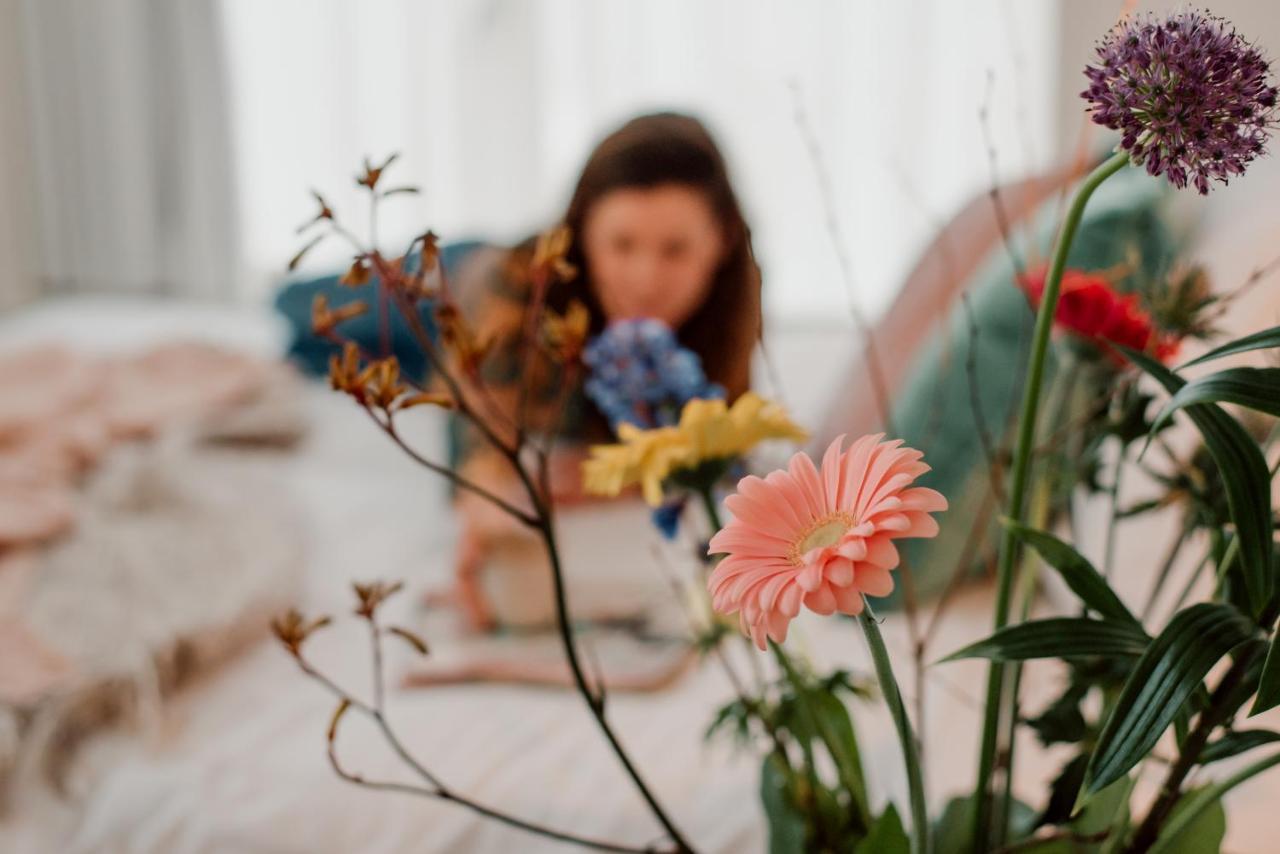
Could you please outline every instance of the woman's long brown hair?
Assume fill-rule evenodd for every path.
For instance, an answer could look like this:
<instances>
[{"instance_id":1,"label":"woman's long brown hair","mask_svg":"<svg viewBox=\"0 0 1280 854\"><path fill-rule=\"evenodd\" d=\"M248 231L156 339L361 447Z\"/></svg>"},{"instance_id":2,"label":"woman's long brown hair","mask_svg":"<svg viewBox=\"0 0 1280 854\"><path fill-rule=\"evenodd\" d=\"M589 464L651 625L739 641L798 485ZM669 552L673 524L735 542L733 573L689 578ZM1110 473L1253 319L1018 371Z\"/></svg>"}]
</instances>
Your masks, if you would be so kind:
<instances>
[{"instance_id":1,"label":"woman's long brown hair","mask_svg":"<svg viewBox=\"0 0 1280 854\"><path fill-rule=\"evenodd\" d=\"M652 188L675 183L704 193L720 223L726 250L706 300L690 319L676 331L679 342L699 354L708 378L724 386L731 400L748 389L750 381L750 356L761 331L761 276L753 255L749 231L732 187L723 156L705 126L694 117L666 112L636 117L605 138L591 154L578 181L564 218L574 237L567 258L580 272L578 278L549 292L547 303L561 311L573 297L582 301L592 314L592 335L601 331L607 321L588 274L581 238L586 217L593 205L611 191L627 188Z\"/></svg>"}]
</instances>

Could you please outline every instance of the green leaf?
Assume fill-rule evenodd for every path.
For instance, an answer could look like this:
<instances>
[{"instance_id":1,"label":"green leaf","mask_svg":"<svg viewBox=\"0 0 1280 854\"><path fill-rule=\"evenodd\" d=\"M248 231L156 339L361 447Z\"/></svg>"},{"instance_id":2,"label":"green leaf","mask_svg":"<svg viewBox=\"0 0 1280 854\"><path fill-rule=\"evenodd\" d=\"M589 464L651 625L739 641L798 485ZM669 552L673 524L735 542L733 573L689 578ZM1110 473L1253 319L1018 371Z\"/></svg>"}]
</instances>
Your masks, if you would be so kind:
<instances>
[{"instance_id":1,"label":"green leaf","mask_svg":"<svg viewBox=\"0 0 1280 854\"><path fill-rule=\"evenodd\" d=\"M1039 825L1047 824L1054 825L1066 823L1070 818L1083 783L1089 757L1086 753L1081 753L1073 758L1063 769L1051 784L1048 803L1039 818Z\"/></svg>"},{"instance_id":2,"label":"green leaf","mask_svg":"<svg viewBox=\"0 0 1280 854\"><path fill-rule=\"evenodd\" d=\"M836 765L840 780L852 799L862 827L866 827L870 821L870 811L857 739L848 711L843 702L833 694L821 691L807 691L807 696L817 720L820 737Z\"/></svg>"},{"instance_id":3,"label":"green leaf","mask_svg":"<svg viewBox=\"0 0 1280 854\"><path fill-rule=\"evenodd\" d=\"M1270 476L1266 460L1257 444L1237 421L1213 403L1196 403L1186 407L1185 412L1194 421L1221 473L1233 522L1240 540L1240 556L1245 584L1254 617L1258 616L1270 598L1273 583L1272 562L1272 512ZM1121 347L1125 354L1175 396L1185 385L1185 381L1145 354Z\"/></svg>"},{"instance_id":4,"label":"green leaf","mask_svg":"<svg viewBox=\"0 0 1280 854\"><path fill-rule=\"evenodd\" d=\"M1226 816L1220 798L1203 805L1197 805L1197 795L1207 790L1201 789L1188 791L1181 797L1168 817L1166 826L1170 826L1177 822L1183 826L1175 836L1171 837L1158 849L1166 854L1202 854L1219 851L1226 831ZM1192 809L1197 810L1193 816L1186 813ZM1185 815L1185 819L1179 820L1180 815Z\"/></svg>"},{"instance_id":5,"label":"green leaf","mask_svg":"<svg viewBox=\"0 0 1280 854\"><path fill-rule=\"evenodd\" d=\"M1059 658L1066 659L1096 656L1140 656L1146 649L1149 639L1141 629L1127 623L1079 617L1069 618L1052 618L1015 624L1001 629L989 637L968 646L942 659L942 662L968 658L981 658L997 661L1019 661L1042 658Z\"/></svg>"},{"instance_id":6,"label":"green leaf","mask_svg":"<svg viewBox=\"0 0 1280 854\"><path fill-rule=\"evenodd\" d=\"M1088 726L1080 707L1081 702L1087 694L1090 686L1088 682L1073 677L1061 695L1054 700L1037 715L1025 719L1026 725L1034 731L1042 745L1047 746L1057 743L1076 743L1082 741L1088 733ZM1067 805L1068 810L1074 802L1074 794L1071 803Z\"/></svg>"},{"instance_id":7,"label":"green leaf","mask_svg":"<svg viewBox=\"0 0 1280 854\"><path fill-rule=\"evenodd\" d=\"M1226 604L1201 603L1179 612L1137 661L1101 732L1087 775L1087 792L1096 792L1128 773L1152 748L1178 712L1216 662L1251 636L1252 626L1237 610Z\"/></svg>"},{"instance_id":8,"label":"green leaf","mask_svg":"<svg viewBox=\"0 0 1280 854\"><path fill-rule=\"evenodd\" d=\"M1280 643L1280 633L1277 633L1271 641L1263 667L1255 701L1249 713L1249 718L1270 709L1280 704L1280 652L1276 651Z\"/></svg>"},{"instance_id":9,"label":"green leaf","mask_svg":"<svg viewBox=\"0 0 1280 854\"><path fill-rule=\"evenodd\" d=\"M1226 370L1191 380L1179 389L1165 405L1153 422L1151 430L1153 434L1170 419L1177 410L1193 404L1226 402L1236 404L1275 416L1280 416L1280 368L1239 367Z\"/></svg>"},{"instance_id":10,"label":"green leaf","mask_svg":"<svg viewBox=\"0 0 1280 854\"><path fill-rule=\"evenodd\" d=\"M973 811L973 804L971 796L959 796L948 801L942 813L933 825L934 854L971 854ZM1037 814L1030 806L1014 798L1011 804L1008 834L1010 839L1022 839L1033 830Z\"/></svg>"},{"instance_id":11,"label":"green leaf","mask_svg":"<svg viewBox=\"0 0 1280 854\"><path fill-rule=\"evenodd\" d=\"M1081 600L1085 605L1102 616L1139 626L1140 624L1089 561L1070 546L1049 533L1006 520L1005 525L1014 536L1031 547L1052 567L1057 571L1067 585Z\"/></svg>"},{"instance_id":12,"label":"green leaf","mask_svg":"<svg viewBox=\"0 0 1280 854\"><path fill-rule=\"evenodd\" d=\"M1181 799L1148 854L1167 854L1171 851L1180 851L1191 854L1191 849L1180 847L1183 835L1193 829L1203 811L1220 807L1221 798L1233 788L1280 763L1280 752L1244 768L1227 778L1200 789Z\"/></svg>"},{"instance_id":13,"label":"green leaf","mask_svg":"<svg viewBox=\"0 0 1280 854\"><path fill-rule=\"evenodd\" d=\"M968 854L970 846L972 803L970 798L961 796L949 800L933 826L933 838L937 854Z\"/></svg>"},{"instance_id":14,"label":"green leaf","mask_svg":"<svg viewBox=\"0 0 1280 854\"><path fill-rule=\"evenodd\" d=\"M910 841L904 829L902 821L893 804L888 804L883 813L872 825L867 836L855 847L854 854L910 854Z\"/></svg>"},{"instance_id":15,"label":"green leaf","mask_svg":"<svg viewBox=\"0 0 1280 854\"><path fill-rule=\"evenodd\" d=\"M788 783L788 774L782 763L777 757L771 755L766 757L762 766L760 788L761 798L769 826L769 854L804 854L806 839L806 822L804 817L793 805Z\"/></svg>"},{"instance_id":16,"label":"green leaf","mask_svg":"<svg viewBox=\"0 0 1280 854\"><path fill-rule=\"evenodd\" d=\"M1280 347L1280 325L1231 341L1192 360L1182 365L1180 370L1225 356L1260 349Z\"/></svg>"},{"instance_id":17,"label":"green leaf","mask_svg":"<svg viewBox=\"0 0 1280 854\"><path fill-rule=\"evenodd\" d=\"M1280 733L1267 730L1241 730L1228 733L1206 746L1199 757L1200 764L1207 764L1235 756L1259 746L1280 741Z\"/></svg>"},{"instance_id":18,"label":"green leaf","mask_svg":"<svg viewBox=\"0 0 1280 854\"><path fill-rule=\"evenodd\" d=\"M1124 833L1130 819L1129 799L1136 781L1128 776L1122 776L1088 798L1071 825L1073 831L1082 836L1093 836L1109 829L1116 833Z\"/></svg>"}]
</instances>

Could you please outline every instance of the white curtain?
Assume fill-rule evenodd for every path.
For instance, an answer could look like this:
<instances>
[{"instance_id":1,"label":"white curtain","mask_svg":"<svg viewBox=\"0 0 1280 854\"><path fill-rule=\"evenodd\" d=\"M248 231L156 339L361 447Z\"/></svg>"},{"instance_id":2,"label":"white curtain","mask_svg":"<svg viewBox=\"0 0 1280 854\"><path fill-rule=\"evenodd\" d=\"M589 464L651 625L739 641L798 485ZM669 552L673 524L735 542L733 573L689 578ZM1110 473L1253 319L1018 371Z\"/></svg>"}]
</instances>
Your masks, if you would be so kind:
<instances>
[{"instance_id":1,"label":"white curtain","mask_svg":"<svg viewBox=\"0 0 1280 854\"><path fill-rule=\"evenodd\" d=\"M16 0L0 0L0 311L18 305L33 298L38 288L36 231L33 225L34 188L31 176L33 153L28 133L26 79L20 40L21 20L20 8Z\"/></svg>"},{"instance_id":2,"label":"white curtain","mask_svg":"<svg viewBox=\"0 0 1280 854\"><path fill-rule=\"evenodd\" d=\"M36 199L33 212L39 232L39 268L45 294L95 292L169 294L206 299L227 299L236 293L239 253L224 60L217 0L22 0L22 42L28 85L29 134L34 153Z\"/></svg>"},{"instance_id":3,"label":"white curtain","mask_svg":"<svg viewBox=\"0 0 1280 854\"><path fill-rule=\"evenodd\" d=\"M0 215L0 239L38 247L33 263L46 292L110 291L262 301L279 281L297 241L292 230L313 213L307 188L320 188L359 229L367 215L352 178L363 155L403 154L391 178L424 191L389 202L380 227L387 243L432 226L445 237L515 240L556 220L590 147L608 130L639 111L673 108L701 115L722 141L754 231L772 317L844 319L846 294L824 225L816 179L793 113L801 102L827 161L843 244L852 260L858 300L872 315L885 306L938 220L991 182L979 111L985 101L1002 180L1044 167L1055 149L1051 97L1056 67L1057 0L876 0L182 0L0 0L20 6L26 123L30 213L7 196L9 228ZM5 117L0 119L1 190L23 180ZM345 248L335 244L314 254L309 270L341 265Z\"/></svg>"},{"instance_id":4,"label":"white curtain","mask_svg":"<svg viewBox=\"0 0 1280 854\"><path fill-rule=\"evenodd\" d=\"M469 0L223 0L236 142L242 242L249 271L247 294L261 294L277 279L296 242L292 230L312 213L307 187L320 188L359 228L367 215L351 178L362 156L402 152L395 181L418 184L425 193L388 204L380 225L385 238L402 238L429 225L445 236L515 240L557 218L590 146L612 127L639 111L672 107L697 113L707 121L725 148L755 234L771 313L786 318L843 318L847 300L823 222L814 174L793 114L797 91L827 160L844 243L852 259L859 301L870 314L884 307L938 219L991 183L978 111L989 97L990 130L1003 180L1043 167L1053 153L1050 93L1056 68L1056 2L1004 0L867 2L750 0ZM335 245L313 257L312 270L338 265L345 248Z\"/></svg>"}]
</instances>

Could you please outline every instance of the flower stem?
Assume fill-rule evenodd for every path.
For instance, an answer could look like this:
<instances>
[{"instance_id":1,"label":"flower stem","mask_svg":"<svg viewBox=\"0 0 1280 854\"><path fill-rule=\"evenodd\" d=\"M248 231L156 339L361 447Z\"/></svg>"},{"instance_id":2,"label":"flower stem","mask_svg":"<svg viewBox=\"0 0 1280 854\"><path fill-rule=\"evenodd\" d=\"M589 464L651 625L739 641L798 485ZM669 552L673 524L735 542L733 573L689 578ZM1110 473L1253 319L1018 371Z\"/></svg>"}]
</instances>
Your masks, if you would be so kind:
<instances>
[{"instance_id":1,"label":"flower stem","mask_svg":"<svg viewBox=\"0 0 1280 854\"><path fill-rule=\"evenodd\" d=\"M720 516L717 503L714 496L712 488L708 486L697 490L701 499L711 527L712 536L723 527Z\"/></svg>"},{"instance_id":2,"label":"flower stem","mask_svg":"<svg viewBox=\"0 0 1280 854\"><path fill-rule=\"evenodd\" d=\"M912 826L912 854L927 854L929 850L929 824L918 745L892 669L891 661L877 622L869 604L864 600L864 607L859 617L874 663L880 689L893 718L901 743L907 775Z\"/></svg>"},{"instance_id":3,"label":"flower stem","mask_svg":"<svg viewBox=\"0 0 1280 854\"><path fill-rule=\"evenodd\" d=\"M1052 325L1068 254L1089 198L1101 183L1129 163L1128 153L1120 152L1103 162L1085 179L1068 209L1051 262L1036 319L1015 447L1006 515L1019 524L1024 521L1024 506L1041 391ZM977 781L975 785L972 835L974 851L990 851L992 804L991 780L995 763L1004 674L1004 663L993 662L989 668ZM997 630L1007 625L1018 543L1010 527L1006 527L1001 540L998 568L994 626Z\"/></svg>"},{"instance_id":4,"label":"flower stem","mask_svg":"<svg viewBox=\"0 0 1280 854\"><path fill-rule=\"evenodd\" d=\"M653 794L607 720L604 708L604 698L600 688L593 690L588 684L578 654L569 615L566 587L552 520L548 513L543 513L543 521L538 530L543 539L551 566L556 609L556 625L575 685L627 775L679 852L690 854L694 851Z\"/></svg>"}]
</instances>

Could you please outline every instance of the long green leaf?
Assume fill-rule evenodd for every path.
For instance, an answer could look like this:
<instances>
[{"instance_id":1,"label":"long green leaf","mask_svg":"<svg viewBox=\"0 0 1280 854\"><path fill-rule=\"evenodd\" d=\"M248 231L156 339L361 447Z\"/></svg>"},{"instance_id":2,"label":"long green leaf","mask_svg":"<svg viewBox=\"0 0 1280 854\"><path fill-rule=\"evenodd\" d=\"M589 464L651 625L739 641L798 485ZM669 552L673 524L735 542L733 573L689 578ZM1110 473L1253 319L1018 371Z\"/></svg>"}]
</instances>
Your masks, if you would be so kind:
<instances>
[{"instance_id":1,"label":"long green leaf","mask_svg":"<svg viewBox=\"0 0 1280 854\"><path fill-rule=\"evenodd\" d=\"M1168 854L1175 849L1183 834L1203 812L1221 801L1222 797L1234 787L1280 763L1280 752L1246 767L1230 777L1196 791L1183 801L1160 833L1149 854Z\"/></svg>"},{"instance_id":2,"label":"long green leaf","mask_svg":"<svg viewBox=\"0 0 1280 854\"><path fill-rule=\"evenodd\" d=\"M818 727L818 737L822 740L836 765L839 778L852 799L852 808L857 811L861 825L865 827L870 823L869 807L857 738L847 709L842 701L834 694L820 690L812 690L805 686Z\"/></svg>"},{"instance_id":3,"label":"long green leaf","mask_svg":"<svg viewBox=\"0 0 1280 854\"><path fill-rule=\"evenodd\" d=\"M765 757L761 768L760 795L769 826L768 854L804 854L806 840L806 824L804 816L793 806L787 782L788 774L780 759L771 755Z\"/></svg>"},{"instance_id":4,"label":"long green leaf","mask_svg":"<svg viewBox=\"0 0 1280 854\"><path fill-rule=\"evenodd\" d=\"M1080 658L1094 656L1141 656L1150 640L1139 627L1124 622L1075 617L1071 618L1052 618L1015 624L999 630L990 636L953 653L941 661L949 661L968 658L981 658L997 661L1019 661L1042 658Z\"/></svg>"},{"instance_id":5,"label":"long green leaf","mask_svg":"<svg viewBox=\"0 0 1280 854\"><path fill-rule=\"evenodd\" d=\"M1280 416L1280 368L1237 367L1191 380L1179 389L1166 404L1153 422L1151 428L1152 435L1166 423L1177 410L1193 404L1222 402L1236 404L1275 416Z\"/></svg>"},{"instance_id":6,"label":"long green leaf","mask_svg":"<svg viewBox=\"0 0 1280 854\"><path fill-rule=\"evenodd\" d=\"M1241 730L1228 733L1206 746L1199 757L1200 764L1207 764L1231 757L1263 745L1280 741L1280 733L1268 730Z\"/></svg>"},{"instance_id":7,"label":"long green leaf","mask_svg":"<svg viewBox=\"0 0 1280 854\"><path fill-rule=\"evenodd\" d=\"M1216 662L1251 636L1252 626L1233 606L1217 603L1199 603L1177 614L1136 663L1102 730L1087 773L1087 792L1094 793L1126 774L1151 750L1178 712Z\"/></svg>"},{"instance_id":8,"label":"long green leaf","mask_svg":"<svg viewBox=\"0 0 1280 854\"><path fill-rule=\"evenodd\" d=\"M1240 557L1246 589L1254 616L1258 616L1270 598L1273 583L1272 562L1272 512L1270 474L1266 461L1258 445L1234 418L1213 403L1196 403L1186 407L1185 412L1194 421L1222 475L1230 511L1240 542ZM1128 357L1164 386L1174 396L1185 386L1185 381L1145 354L1122 347Z\"/></svg>"},{"instance_id":9,"label":"long green leaf","mask_svg":"<svg viewBox=\"0 0 1280 854\"><path fill-rule=\"evenodd\" d=\"M1141 625L1090 562L1069 545L1049 533L1031 528L1005 519L1006 528L1020 540L1031 547L1052 567L1058 572L1068 586L1086 606L1105 618L1109 618L1137 626Z\"/></svg>"},{"instance_id":10,"label":"long green leaf","mask_svg":"<svg viewBox=\"0 0 1280 854\"><path fill-rule=\"evenodd\" d=\"M1196 358L1182 365L1180 370L1225 356L1260 349L1280 347L1280 325L1244 337L1227 343Z\"/></svg>"},{"instance_id":11,"label":"long green leaf","mask_svg":"<svg viewBox=\"0 0 1280 854\"><path fill-rule=\"evenodd\" d=\"M1272 640L1264 663L1255 701L1249 713L1249 718L1270 709L1280 704L1280 653L1277 649L1280 645L1280 632Z\"/></svg>"}]
</instances>

